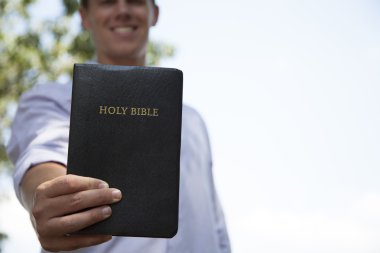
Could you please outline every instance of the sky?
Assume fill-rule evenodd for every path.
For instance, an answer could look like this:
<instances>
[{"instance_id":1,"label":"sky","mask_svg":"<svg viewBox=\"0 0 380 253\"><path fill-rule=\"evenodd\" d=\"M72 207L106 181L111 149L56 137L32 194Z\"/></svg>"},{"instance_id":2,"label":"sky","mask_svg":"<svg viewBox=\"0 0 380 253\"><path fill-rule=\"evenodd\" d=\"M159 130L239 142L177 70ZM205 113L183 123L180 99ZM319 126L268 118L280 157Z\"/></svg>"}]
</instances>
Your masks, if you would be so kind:
<instances>
[{"instance_id":1,"label":"sky","mask_svg":"<svg viewBox=\"0 0 380 253\"><path fill-rule=\"evenodd\" d=\"M196 108L204 118L209 130L213 152L215 182L224 210L231 240L233 252L281 253L380 253L380 132L380 2L376 0L237 0L233 1L217 0L200 1L157 0L162 16L150 35L153 40L172 44L176 49L175 57L162 61L161 66L180 68L184 73L184 102ZM10 239L4 245L4 252L38 252L38 244L28 223L27 215L12 197L7 203L0 203L0 229L9 229ZM48 5L54 7L54 1L41 0L43 8L37 8L39 15L47 15ZM16 214L14 219L4 219L4 214Z\"/></svg>"}]
</instances>

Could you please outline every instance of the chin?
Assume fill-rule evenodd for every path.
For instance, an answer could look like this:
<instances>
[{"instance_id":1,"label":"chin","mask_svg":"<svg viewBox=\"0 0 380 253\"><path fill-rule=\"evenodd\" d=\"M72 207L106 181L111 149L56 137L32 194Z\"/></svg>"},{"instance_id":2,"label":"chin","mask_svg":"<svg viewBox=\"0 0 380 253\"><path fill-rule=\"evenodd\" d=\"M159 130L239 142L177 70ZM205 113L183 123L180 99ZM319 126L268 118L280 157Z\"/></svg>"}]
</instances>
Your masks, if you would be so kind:
<instances>
[{"instance_id":1,"label":"chin","mask_svg":"<svg viewBox=\"0 0 380 253\"><path fill-rule=\"evenodd\" d=\"M115 52L109 56L112 60L113 58L115 62L119 62L122 66L123 64L121 63L125 62L128 63L132 65L137 65L132 63L138 60L138 59L142 57L142 55L133 51L132 52L128 51L121 51L119 52Z\"/></svg>"}]
</instances>

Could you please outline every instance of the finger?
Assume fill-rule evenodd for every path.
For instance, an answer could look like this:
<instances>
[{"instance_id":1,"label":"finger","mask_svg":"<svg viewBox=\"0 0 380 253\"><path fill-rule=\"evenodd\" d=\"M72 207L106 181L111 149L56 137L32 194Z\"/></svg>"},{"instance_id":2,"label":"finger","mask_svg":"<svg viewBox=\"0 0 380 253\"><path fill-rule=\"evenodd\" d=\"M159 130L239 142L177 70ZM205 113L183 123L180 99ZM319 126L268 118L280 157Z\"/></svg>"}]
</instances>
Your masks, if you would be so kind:
<instances>
[{"instance_id":1,"label":"finger","mask_svg":"<svg viewBox=\"0 0 380 253\"><path fill-rule=\"evenodd\" d=\"M43 209L45 210L49 210L49 217L56 217L74 213L82 210L103 205L111 204L119 201L122 197L120 190L112 188L106 189L95 189L83 191L71 194L65 195L50 199L46 204Z\"/></svg>"},{"instance_id":2,"label":"finger","mask_svg":"<svg viewBox=\"0 0 380 253\"><path fill-rule=\"evenodd\" d=\"M99 179L74 175L67 175L58 177L50 181L43 183L37 188L37 192L42 190L46 197L52 198L57 196L74 193L80 191L92 189L108 188L109 187L107 183Z\"/></svg>"},{"instance_id":3,"label":"finger","mask_svg":"<svg viewBox=\"0 0 380 253\"><path fill-rule=\"evenodd\" d=\"M101 221L111 216L112 212L111 208L108 206L103 206L94 208L81 212L65 216L53 218L48 221L42 231L37 231L41 234L45 236L57 236L66 234L70 234L77 231ZM42 233L49 230L49 234L44 234Z\"/></svg>"},{"instance_id":4,"label":"finger","mask_svg":"<svg viewBox=\"0 0 380 253\"><path fill-rule=\"evenodd\" d=\"M72 235L67 237L63 236L58 238L56 237L50 237L46 239L40 239L41 245L45 250L50 252L65 251L70 251L85 247L96 245L106 242L112 239L112 236L108 235Z\"/></svg>"}]
</instances>

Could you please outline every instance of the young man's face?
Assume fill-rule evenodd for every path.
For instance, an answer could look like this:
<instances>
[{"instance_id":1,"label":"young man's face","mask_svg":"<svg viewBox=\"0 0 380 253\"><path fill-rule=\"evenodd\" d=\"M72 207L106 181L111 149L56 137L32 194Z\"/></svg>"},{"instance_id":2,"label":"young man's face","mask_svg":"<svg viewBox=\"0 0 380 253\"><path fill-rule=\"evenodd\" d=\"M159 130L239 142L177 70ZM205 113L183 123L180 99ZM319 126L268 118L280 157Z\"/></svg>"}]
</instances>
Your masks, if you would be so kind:
<instances>
[{"instance_id":1,"label":"young man's face","mask_svg":"<svg viewBox=\"0 0 380 253\"><path fill-rule=\"evenodd\" d=\"M86 29L91 31L94 41L99 63L120 64L135 60L139 60L136 64L142 65L141 60L145 60L146 48L148 42L149 28L157 23L158 15L158 7L153 4L151 0L89 0L87 8L82 7L80 11L82 18L83 25Z\"/></svg>"}]
</instances>

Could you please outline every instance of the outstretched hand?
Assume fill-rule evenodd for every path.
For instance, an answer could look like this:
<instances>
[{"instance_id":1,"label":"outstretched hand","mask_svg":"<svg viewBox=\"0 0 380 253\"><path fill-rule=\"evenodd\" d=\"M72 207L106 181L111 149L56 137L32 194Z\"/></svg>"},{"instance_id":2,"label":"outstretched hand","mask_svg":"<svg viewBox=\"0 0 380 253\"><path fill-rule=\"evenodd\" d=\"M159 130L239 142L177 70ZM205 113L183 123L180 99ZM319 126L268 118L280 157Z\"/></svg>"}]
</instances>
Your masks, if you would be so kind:
<instances>
[{"instance_id":1,"label":"outstretched hand","mask_svg":"<svg viewBox=\"0 0 380 253\"><path fill-rule=\"evenodd\" d=\"M107 183L98 179L73 175L63 175L44 182L38 185L35 189L32 201L30 204L31 219L36 232L42 247L46 250L51 251L67 251L99 244L109 240L113 237L109 235L71 235L75 232L107 218L111 216L112 211L109 205L121 200L121 192L117 189L109 188Z\"/></svg>"}]
</instances>

